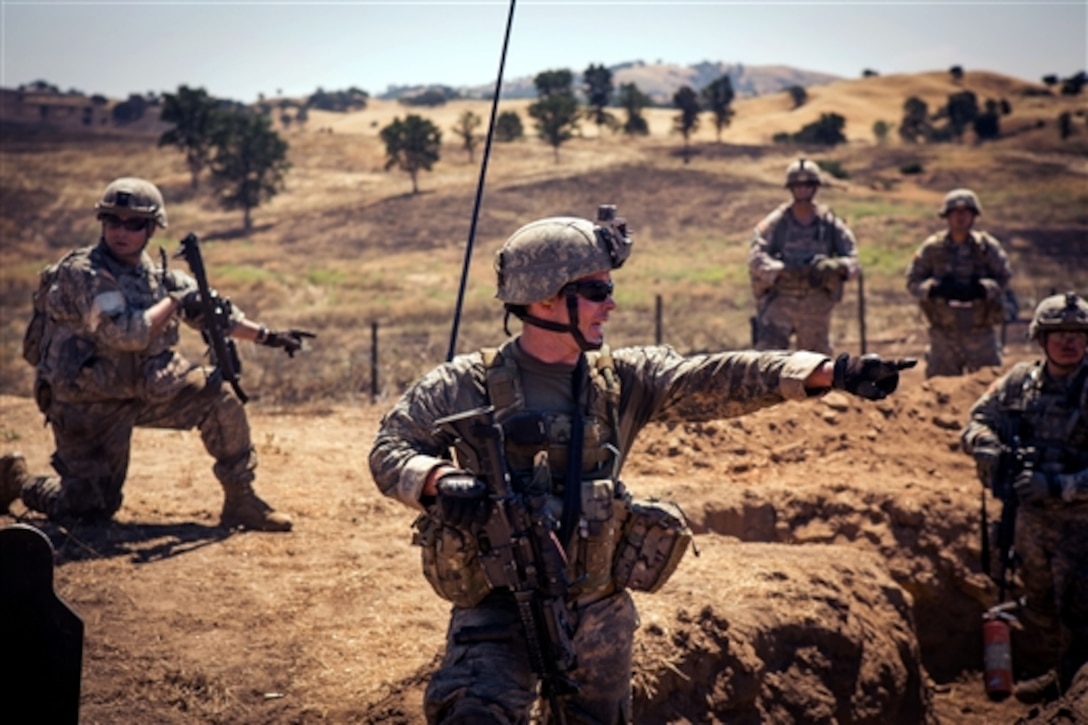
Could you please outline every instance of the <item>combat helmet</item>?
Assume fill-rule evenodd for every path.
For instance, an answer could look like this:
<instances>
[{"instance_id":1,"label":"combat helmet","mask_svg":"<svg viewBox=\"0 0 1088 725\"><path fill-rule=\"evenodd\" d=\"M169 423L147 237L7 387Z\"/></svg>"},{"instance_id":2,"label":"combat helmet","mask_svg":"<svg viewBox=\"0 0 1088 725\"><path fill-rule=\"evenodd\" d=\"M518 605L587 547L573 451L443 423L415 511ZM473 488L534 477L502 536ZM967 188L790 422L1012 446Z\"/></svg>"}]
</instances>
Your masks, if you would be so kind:
<instances>
[{"instance_id":1,"label":"combat helmet","mask_svg":"<svg viewBox=\"0 0 1088 725\"><path fill-rule=\"evenodd\" d=\"M977 215L982 215L982 210L977 194L968 188L959 188L951 191L946 195L939 211L939 216L943 218L947 216L950 211L957 208L966 208L972 211Z\"/></svg>"},{"instance_id":2,"label":"combat helmet","mask_svg":"<svg viewBox=\"0 0 1088 725\"><path fill-rule=\"evenodd\" d=\"M583 351L597 348L601 345L588 342L579 328L577 293L569 284L585 277L621 267L631 253L632 241L628 234L625 220L616 216L616 208L612 204L598 207L598 223L575 217L549 217L526 224L511 235L497 253L494 264L497 275L497 297L504 302L506 313L504 328L512 313L526 324L553 331L569 333ZM542 319L529 313L528 305L546 300L565 291L568 324Z\"/></svg>"},{"instance_id":3,"label":"combat helmet","mask_svg":"<svg viewBox=\"0 0 1088 725\"><path fill-rule=\"evenodd\" d=\"M785 187L788 188L794 185L811 182L819 185L823 184L822 172L819 166L813 161L803 158L801 158L791 163L787 168L786 175Z\"/></svg>"},{"instance_id":4,"label":"combat helmet","mask_svg":"<svg viewBox=\"0 0 1088 725\"><path fill-rule=\"evenodd\" d=\"M101 219L103 215L122 213L132 217L151 219L161 228L165 229L169 225L161 192L154 184L143 179L131 177L123 177L114 180L107 186L100 199L95 205L96 217Z\"/></svg>"},{"instance_id":5,"label":"combat helmet","mask_svg":"<svg viewBox=\"0 0 1088 725\"><path fill-rule=\"evenodd\" d=\"M526 224L511 235L497 253L494 264L497 275L497 297L508 305L524 305L545 300L559 293L566 284L593 274L619 268L629 256L632 243L626 232L626 226L622 219L615 218L615 206L603 206L598 217L605 217L597 224L585 219L574 217L549 217Z\"/></svg>"},{"instance_id":6,"label":"combat helmet","mask_svg":"<svg viewBox=\"0 0 1088 725\"><path fill-rule=\"evenodd\" d=\"M1038 304L1028 330L1029 339L1037 340L1042 333L1057 331L1077 331L1088 332L1088 303L1073 292L1046 297Z\"/></svg>"}]
</instances>

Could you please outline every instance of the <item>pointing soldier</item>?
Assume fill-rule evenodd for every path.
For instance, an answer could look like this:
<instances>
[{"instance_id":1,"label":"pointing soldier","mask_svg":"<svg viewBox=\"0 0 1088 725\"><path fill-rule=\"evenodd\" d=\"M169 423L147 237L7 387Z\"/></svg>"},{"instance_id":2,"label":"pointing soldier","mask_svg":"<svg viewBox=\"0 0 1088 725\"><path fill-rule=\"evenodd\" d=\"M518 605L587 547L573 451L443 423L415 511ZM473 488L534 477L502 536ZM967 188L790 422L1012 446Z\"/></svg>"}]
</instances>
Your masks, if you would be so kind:
<instances>
[{"instance_id":1,"label":"pointing soldier","mask_svg":"<svg viewBox=\"0 0 1088 725\"><path fill-rule=\"evenodd\" d=\"M210 369L192 364L173 349L179 340L179 319L198 327L202 313L196 280L181 271L154 266L145 249L157 228L167 228L167 215L159 188L138 177L112 180L95 206L102 233L97 244L73 251L43 273L43 284L36 296L36 313L24 345L24 356L36 367L35 398L53 431L56 447L51 461L58 475L31 475L21 454L0 457L0 511L6 511L15 499L55 520L108 520L121 506L134 427L199 429L204 446L215 459L214 472L225 493L221 524L268 531L289 531L293 523L287 515L274 511L252 488L257 460L243 403ZM281 348L293 355L308 334L299 331L271 332L233 308L231 336Z\"/></svg>"},{"instance_id":2,"label":"pointing soldier","mask_svg":"<svg viewBox=\"0 0 1088 725\"><path fill-rule=\"evenodd\" d=\"M962 438L965 450L975 457L982 484L995 489L1002 450L1010 450L1013 459L1023 461L1022 470L1009 472L1017 505L1013 547L1020 562L1020 576L1026 597L1020 618L1025 626L1025 641L1045 643L1051 650L1041 662L1020 658L1021 669L1038 676L1018 683L1013 692L1022 701L1034 702L1068 688L1074 675L1088 663L1088 358L1088 303L1074 293L1048 297L1038 304L1028 332L1044 352L1044 360L1017 364L987 390L972 408Z\"/></svg>"},{"instance_id":3,"label":"pointing soldier","mask_svg":"<svg viewBox=\"0 0 1088 725\"><path fill-rule=\"evenodd\" d=\"M973 230L974 221L983 213L977 195L969 189L955 189L946 195L938 215L947 221L947 230L928 237L916 252L907 272L907 289L917 299L929 326L926 377L958 375L988 366L999 366L1001 362L999 344L995 328L1003 319L1005 293L1011 274L1008 259L999 241L986 232Z\"/></svg>"},{"instance_id":4,"label":"pointing soldier","mask_svg":"<svg viewBox=\"0 0 1088 725\"><path fill-rule=\"evenodd\" d=\"M627 260L633 243L611 207L603 207L599 223L569 216L541 219L517 229L496 254L498 293L507 314L522 321L521 334L497 348L458 356L418 379L383 419L370 456L371 471L381 492L420 512L416 542L423 546L424 573L438 594L453 603L445 657L425 692L425 711L429 723L526 723L540 687L546 711L559 722L631 722L631 660L637 617L629 589L655 591L673 571L691 535L676 508L633 499L618 475L639 431L650 421L699 420L737 416L788 400L812 398L834 388L876 400L896 389L900 370L914 362L840 356L835 362L815 352L736 352L683 357L668 347L633 347L611 350L604 345L605 327L614 311L612 272ZM546 575L552 627L542 645L525 617L545 607L519 588L499 584L488 561L502 553L501 541L518 540L494 524L504 513L488 459L502 457L513 488L531 510L537 544L561 549L564 568ZM501 437L472 419L491 405ZM550 674L535 666L542 651L554 665ZM547 560L527 568L548 572Z\"/></svg>"},{"instance_id":5,"label":"pointing soldier","mask_svg":"<svg viewBox=\"0 0 1088 725\"><path fill-rule=\"evenodd\" d=\"M756 347L761 350L788 349L791 336L796 336L796 348L831 354L830 324L833 308L842 298L844 282L857 277L860 271L854 235L842 220L834 215L826 205L815 203L814 199L823 182L821 170L815 162L802 158L790 164L787 169L785 185L792 195L792 201L782 204L756 226L749 253L749 272L757 307L756 326Z\"/></svg>"}]
</instances>

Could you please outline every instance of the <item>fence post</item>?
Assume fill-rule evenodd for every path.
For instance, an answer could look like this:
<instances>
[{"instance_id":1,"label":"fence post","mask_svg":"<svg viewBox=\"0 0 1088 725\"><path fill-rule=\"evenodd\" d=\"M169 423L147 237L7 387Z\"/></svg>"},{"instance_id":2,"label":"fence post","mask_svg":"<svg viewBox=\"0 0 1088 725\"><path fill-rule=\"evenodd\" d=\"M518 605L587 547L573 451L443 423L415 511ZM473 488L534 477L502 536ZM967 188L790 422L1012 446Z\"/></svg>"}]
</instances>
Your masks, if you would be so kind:
<instances>
[{"instance_id":1,"label":"fence post","mask_svg":"<svg viewBox=\"0 0 1088 725\"><path fill-rule=\"evenodd\" d=\"M378 332L379 323L372 320L371 327L371 402L377 402L379 391L379 373Z\"/></svg>"},{"instance_id":2,"label":"fence post","mask_svg":"<svg viewBox=\"0 0 1088 725\"><path fill-rule=\"evenodd\" d=\"M659 346L663 344L663 302L661 294L655 294L655 344Z\"/></svg>"}]
</instances>

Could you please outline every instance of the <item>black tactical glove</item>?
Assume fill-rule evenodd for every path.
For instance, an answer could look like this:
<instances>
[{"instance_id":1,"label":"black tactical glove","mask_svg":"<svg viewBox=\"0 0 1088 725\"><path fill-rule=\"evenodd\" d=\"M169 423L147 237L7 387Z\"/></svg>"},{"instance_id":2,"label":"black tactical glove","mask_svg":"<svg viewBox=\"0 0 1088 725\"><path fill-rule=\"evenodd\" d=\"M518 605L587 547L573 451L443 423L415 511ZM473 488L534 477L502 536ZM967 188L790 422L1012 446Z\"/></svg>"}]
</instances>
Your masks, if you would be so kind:
<instances>
[{"instance_id":1,"label":"black tactical glove","mask_svg":"<svg viewBox=\"0 0 1088 725\"><path fill-rule=\"evenodd\" d=\"M437 502L443 522L457 528L467 528L472 524L480 525L487 521L490 509L487 486L484 482L467 472L460 471L442 475L437 482Z\"/></svg>"},{"instance_id":2,"label":"black tactical glove","mask_svg":"<svg viewBox=\"0 0 1088 725\"><path fill-rule=\"evenodd\" d=\"M839 259L828 257L824 255L816 255L809 264L809 285L816 288L822 287L845 275L846 268Z\"/></svg>"},{"instance_id":3,"label":"black tactical glove","mask_svg":"<svg viewBox=\"0 0 1088 725\"><path fill-rule=\"evenodd\" d=\"M303 348L304 338L314 339L316 335L310 332L293 329L282 331L267 331L263 327L257 338L257 342L266 346L283 348L292 359L295 352Z\"/></svg>"},{"instance_id":4,"label":"black tactical glove","mask_svg":"<svg viewBox=\"0 0 1088 725\"><path fill-rule=\"evenodd\" d=\"M980 441L975 444L972 454L976 463L976 469L979 480L986 488L993 490L1002 452L1000 443L993 441Z\"/></svg>"},{"instance_id":5,"label":"black tactical glove","mask_svg":"<svg viewBox=\"0 0 1088 725\"><path fill-rule=\"evenodd\" d=\"M912 358L893 360L885 360L874 354L869 354L862 356L853 356L843 353L834 362L832 388L848 391L857 396L872 400L881 400L896 390L899 380L899 371L916 366L917 361Z\"/></svg>"},{"instance_id":6,"label":"black tactical glove","mask_svg":"<svg viewBox=\"0 0 1088 725\"><path fill-rule=\"evenodd\" d=\"M192 322L199 319L203 313L202 302L201 296L199 290L194 289L190 290L183 289L169 292L169 296L177 304L179 312L183 319L188 322Z\"/></svg>"},{"instance_id":7,"label":"black tactical glove","mask_svg":"<svg viewBox=\"0 0 1088 725\"><path fill-rule=\"evenodd\" d=\"M1062 494L1062 488L1056 474L1049 474L1037 471L1025 470L1020 473L1012 483L1020 503L1037 503L1051 497L1060 498Z\"/></svg>"}]
</instances>

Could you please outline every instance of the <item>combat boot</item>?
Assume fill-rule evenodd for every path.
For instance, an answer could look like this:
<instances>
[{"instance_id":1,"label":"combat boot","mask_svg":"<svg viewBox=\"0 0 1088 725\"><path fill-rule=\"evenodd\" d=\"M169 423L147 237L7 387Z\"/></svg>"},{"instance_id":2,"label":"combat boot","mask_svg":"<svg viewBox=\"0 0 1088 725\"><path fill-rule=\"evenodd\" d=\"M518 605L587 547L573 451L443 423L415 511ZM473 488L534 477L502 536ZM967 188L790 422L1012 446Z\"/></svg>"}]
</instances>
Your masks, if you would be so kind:
<instances>
[{"instance_id":1,"label":"combat boot","mask_svg":"<svg viewBox=\"0 0 1088 725\"><path fill-rule=\"evenodd\" d=\"M1022 703L1031 705L1055 700L1060 696L1058 678L1056 670L1051 670L1035 678L1015 683L1013 691L1014 697Z\"/></svg>"},{"instance_id":2,"label":"combat boot","mask_svg":"<svg viewBox=\"0 0 1088 725\"><path fill-rule=\"evenodd\" d=\"M24 455L18 453L11 453L0 456L0 512L7 512L11 503L20 498L23 486L29 479L29 475Z\"/></svg>"},{"instance_id":3,"label":"combat boot","mask_svg":"<svg viewBox=\"0 0 1088 725\"><path fill-rule=\"evenodd\" d=\"M292 520L288 515L276 512L247 485L237 490L227 491L221 516L221 525L232 528L240 526L249 530L284 532L292 530Z\"/></svg>"}]
</instances>

